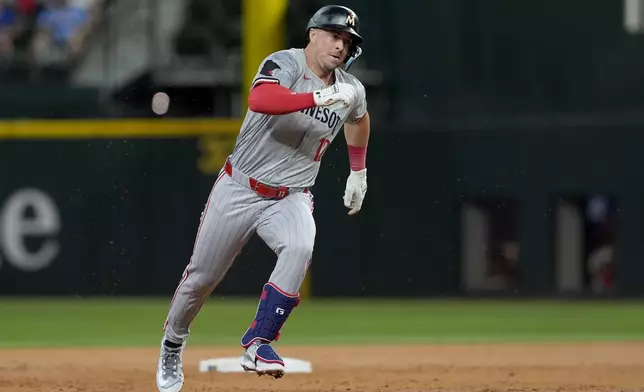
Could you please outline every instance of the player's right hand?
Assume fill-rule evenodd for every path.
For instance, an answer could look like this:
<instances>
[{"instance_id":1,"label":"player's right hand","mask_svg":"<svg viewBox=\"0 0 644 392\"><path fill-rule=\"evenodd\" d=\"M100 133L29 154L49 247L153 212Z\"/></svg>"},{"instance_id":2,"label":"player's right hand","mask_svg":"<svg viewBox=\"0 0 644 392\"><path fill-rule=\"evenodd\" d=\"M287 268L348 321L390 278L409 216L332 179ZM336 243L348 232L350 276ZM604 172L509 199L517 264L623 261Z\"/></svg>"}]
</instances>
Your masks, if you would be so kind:
<instances>
[{"instance_id":1,"label":"player's right hand","mask_svg":"<svg viewBox=\"0 0 644 392\"><path fill-rule=\"evenodd\" d=\"M330 106L340 101L345 107L351 106L356 95L356 89L351 84L343 83L338 83L326 88L314 91L313 95L316 106Z\"/></svg>"}]
</instances>

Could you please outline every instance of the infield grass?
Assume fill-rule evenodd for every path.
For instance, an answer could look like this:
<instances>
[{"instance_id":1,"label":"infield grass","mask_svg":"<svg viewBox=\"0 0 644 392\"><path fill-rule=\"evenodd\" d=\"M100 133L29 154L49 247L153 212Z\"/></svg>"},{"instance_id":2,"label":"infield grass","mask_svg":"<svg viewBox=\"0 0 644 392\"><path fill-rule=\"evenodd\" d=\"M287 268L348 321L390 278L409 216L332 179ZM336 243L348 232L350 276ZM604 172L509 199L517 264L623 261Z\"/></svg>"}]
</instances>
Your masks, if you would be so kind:
<instances>
[{"instance_id":1,"label":"infield grass","mask_svg":"<svg viewBox=\"0 0 644 392\"><path fill-rule=\"evenodd\" d=\"M644 340L644 302L540 301L447 300L372 300L340 299L334 300L312 299L302 302L283 329L283 337L279 344L321 344L472 343L596 341ZM141 346L158 346L169 299L90 298L84 299L4 299L0 300L0 347ZM190 345L236 345L252 319L257 305L256 300L212 298L204 307L193 325Z\"/></svg>"}]
</instances>

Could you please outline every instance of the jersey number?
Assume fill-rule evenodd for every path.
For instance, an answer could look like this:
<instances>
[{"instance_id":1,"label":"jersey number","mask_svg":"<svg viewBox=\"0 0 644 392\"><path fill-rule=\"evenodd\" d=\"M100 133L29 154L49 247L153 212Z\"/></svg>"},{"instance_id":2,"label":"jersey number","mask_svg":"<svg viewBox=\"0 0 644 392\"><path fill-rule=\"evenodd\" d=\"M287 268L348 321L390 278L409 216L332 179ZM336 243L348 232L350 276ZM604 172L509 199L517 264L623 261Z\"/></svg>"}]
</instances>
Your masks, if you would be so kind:
<instances>
[{"instance_id":1,"label":"jersey number","mask_svg":"<svg viewBox=\"0 0 644 392\"><path fill-rule=\"evenodd\" d=\"M328 148L331 142L330 140L324 138L320 140L319 145L315 154L314 160L315 162L319 162L324 154Z\"/></svg>"}]
</instances>

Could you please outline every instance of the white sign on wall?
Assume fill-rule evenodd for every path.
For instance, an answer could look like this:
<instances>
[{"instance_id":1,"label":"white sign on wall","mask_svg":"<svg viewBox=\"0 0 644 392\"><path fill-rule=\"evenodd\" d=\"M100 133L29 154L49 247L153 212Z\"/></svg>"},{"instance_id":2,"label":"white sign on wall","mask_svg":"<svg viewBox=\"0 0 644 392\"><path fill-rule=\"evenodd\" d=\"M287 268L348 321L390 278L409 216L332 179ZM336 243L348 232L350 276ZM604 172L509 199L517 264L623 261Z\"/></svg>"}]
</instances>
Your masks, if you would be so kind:
<instances>
[{"instance_id":1,"label":"white sign on wall","mask_svg":"<svg viewBox=\"0 0 644 392\"><path fill-rule=\"evenodd\" d=\"M60 244L57 236L61 230L61 222L59 210L55 202L51 196L41 190L33 188L24 188L16 191L9 195L0 208L0 267L6 262L18 270L25 272L35 272L45 268L52 264L60 251ZM37 247L27 247L27 238L36 238L40 240Z\"/></svg>"}]
</instances>

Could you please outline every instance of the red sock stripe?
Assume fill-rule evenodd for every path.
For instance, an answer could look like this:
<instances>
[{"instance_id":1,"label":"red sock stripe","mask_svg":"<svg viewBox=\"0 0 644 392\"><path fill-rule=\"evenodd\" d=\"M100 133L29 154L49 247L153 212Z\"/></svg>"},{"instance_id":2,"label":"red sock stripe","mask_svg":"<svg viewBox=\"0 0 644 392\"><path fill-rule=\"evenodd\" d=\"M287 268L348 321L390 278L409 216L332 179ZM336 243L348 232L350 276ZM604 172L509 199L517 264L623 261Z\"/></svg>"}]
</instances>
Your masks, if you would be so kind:
<instances>
[{"instance_id":1,"label":"red sock stripe","mask_svg":"<svg viewBox=\"0 0 644 392\"><path fill-rule=\"evenodd\" d=\"M283 295L292 298L297 298L299 297L299 293L294 293L296 294L289 293L281 289L273 283L271 282L267 282L267 284L274 288L276 290Z\"/></svg>"}]
</instances>

